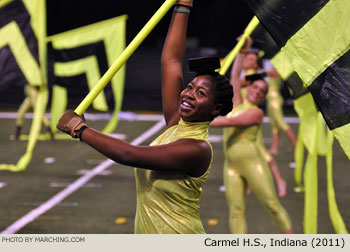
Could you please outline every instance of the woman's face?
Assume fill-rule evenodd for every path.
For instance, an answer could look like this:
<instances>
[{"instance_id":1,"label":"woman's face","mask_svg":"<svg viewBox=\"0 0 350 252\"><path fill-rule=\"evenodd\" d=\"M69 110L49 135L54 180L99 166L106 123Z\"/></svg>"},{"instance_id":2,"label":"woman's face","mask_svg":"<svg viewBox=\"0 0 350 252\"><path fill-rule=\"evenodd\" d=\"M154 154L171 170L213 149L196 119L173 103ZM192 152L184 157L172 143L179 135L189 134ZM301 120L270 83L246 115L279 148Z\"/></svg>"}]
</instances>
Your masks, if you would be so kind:
<instances>
[{"instance_id":1,"label":"woman's face","mask_svg":"<svg viewBox=\"0 0 350 252\"><path fill-rule=\"evenodd\" d=\"M215 98L215 92L213 84L211 83L210 76L206 75L200 75L193 79L182 92L180 96L179 113L183 120L191 122L208 121L212 121L214 114L219 113L219 105L214 106Z\"/></svg>"},{"instance_id":2,"label":"woman's face","mask_svg":"<svg viewBox=\"0 0 350 252\"><path fill-rule=\"evenodd\" d=\"M248 85L247 90L247 100L254 104L258 104L262 101L264 100L267 90L267 85L265 81L261 80L257 80L252 83L253 84Z\"/></svg>"},{"instance_id":3,"label":"woman's face","mask_svg":"<svg viewBox=\"0 0 350 252\"><path fill-rule=\"evenodd\" d=\"M243 64L243 68L244 70L253 69L257 69L259 68L258 63L258 56L254 53L249 53L244 57Z\"/></svg>"}]
</instances>

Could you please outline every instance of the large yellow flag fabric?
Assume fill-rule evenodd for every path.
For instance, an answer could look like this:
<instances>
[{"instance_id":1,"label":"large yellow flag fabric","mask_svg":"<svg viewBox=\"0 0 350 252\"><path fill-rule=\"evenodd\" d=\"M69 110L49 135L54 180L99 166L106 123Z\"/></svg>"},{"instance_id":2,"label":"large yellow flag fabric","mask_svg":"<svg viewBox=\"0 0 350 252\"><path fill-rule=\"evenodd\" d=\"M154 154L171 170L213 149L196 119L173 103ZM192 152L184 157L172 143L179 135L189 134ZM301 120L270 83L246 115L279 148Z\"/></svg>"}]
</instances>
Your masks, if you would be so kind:
<instances>
[{"instance_id":1,"label":"large yellow flag fabric","mask_svg":"<svg viewBox=\"0 0 350 252\"><path fill-rule=\"evenodd\" d=\"M290 1L286 0L262 2L257 0L245 0L250 7L280 47L293 68L310 91L317 106L321 112L329 128L337 139L348 157L350 158L350 117L350 80L349 76L350 64L350 31L348 28L350 24L350 20L348 16L350 11L350 1L346 0L300 0Z\"/></svg>"},{"instance_id":2,"label":"large yellow flag fabric","mask_svg":"<svg viewBox=\"0 0 350 252\"><path fill-rule=\"evenodd\" d=\"M49 74L49 85L52 86L51 123L51 128L53 132L57 131L56 125L61 115L69 104L70 100L68 94L75 94L75 98L80 101L93 87L101 77L108 69L125 48L125 31L127 16L123 15L118 17L106 20L48 37L49 49L48 53L49 57L48 70ZM115 129L118 119L118 113L121 107L123 94L125 73L125 65L111 80L111 85L106 86L104 92L100 93L93 103L93 108L97 110L106 112L113 111L113 115L106 126L102 131L105 133L110 133Z\"/></svg>"},{"instance_id":3,"label":"large yellow flag fabric","mask_svg":"<svg viewBox=\"0 0 350 252\"><path fill-rule=\"evenodd\" d=\"M308 89L304 87L302 82L286 59L282 51L280 51L270 60L276 69L281 75L283 79L289 82L290 89L294 98L294 107L300 119L298 134L297 145L295 149L295 160L296 166L294 175L297 186L295 189L296 192L305 192L304 225L304 233L317 233L317 215L318 209L317 205L318 193L317 187L318 183L317 178L317 155L326 156L327 176L327 185L329 212L333 226L336 232L343 234L348 232L337 205L336 200L333 183L332 171L333 153L332 149L334 136L329 129L325 127L325 124L320 112L319 112L312 96ZM306 148L308 153L303 176L304 154L304 148ZM302 182L304 179L305 189Z\"/></svg>"},{"instance_id":4,"label":"large yellow flag fabric","mask_svg":"<svg viewBox=\"0 0 350 252\"><path fill-rule=\"evenodd\" d=\"M334 1L330 0L298 0L294 1L274 0L263 2L256 0L245 0L278 45L280 51L272 59L272 63L280 68L279 72L284 80L294 77L294 85L292 91L295 107L301 122L299 129L298 142L295 153L297 168L295 173L297 185L302 189L301 178L301 171L303 159L303 148L306 147L308 151L308 156L306 164L304 177L305 185L305 206L304 233L315 233L317 229L317 207L315 200L317 193L317 154L327 156L328 193L331 219L336 231L342 233L348 233L336 205L333 186L331 182L332 157L331 146L333 142L330 136L326 136L322 126L324 122L319 117L318 108L327 124L339 141L348 157L350 157L350 142L346 140L350 135L350 105L349 98L350 88L348 75L349 69L349 31L345 28L349 23L348 17L350 2L345 0ZM306 92L311 91L312 96ZM335 26L342 29L334 29Z\"/></svg>"},{"instance_id":5,"label":"large yellow flag fabric","mask_svg":"<svg viewBox=\"0 0 350 252\"><path fill-rule=\"evenodd\" d=\"M7 59L11 59L8 64L0 64L0 68L5 68L5 74L0 77L6 80L0 82L3 83L13 85L19 80L22 84L36 85L39 89L36 102L34 108L34 117L32 123L26 151L16 164L0 164L0 170L21 171L25 169L31 160L34 148L40 132L42 118L45 112L48 96L48 92L46 88L46 45L45 41L46 35L46 4L45 0L14 0L12 1L6 0L0 2L0 50L5 51L5 57L1 57L0 61L3 61L7 63ZM19 69L15 66L18 65Z\"/></svg>"},{"instance_id":6,"label":"large yellow flag fabric","mask_svg":"<svg viewBox=\"0 0 350 252\"><path fill-rule=\"evenodd\" d=\"M40 68L38 36L40 31L40 20L37 18L34 23L33 15L38 15L40 10L36 9L35 8L36 3L41 1L32 1L32 5L27 1L14 0L12 1L0 1L0 51L1 49L0 68L2 74L0 77L0 89L10 85L23 86L29 83L30 85L39 86L43 83L42 73Z\"/></svg>"}]
</instances>

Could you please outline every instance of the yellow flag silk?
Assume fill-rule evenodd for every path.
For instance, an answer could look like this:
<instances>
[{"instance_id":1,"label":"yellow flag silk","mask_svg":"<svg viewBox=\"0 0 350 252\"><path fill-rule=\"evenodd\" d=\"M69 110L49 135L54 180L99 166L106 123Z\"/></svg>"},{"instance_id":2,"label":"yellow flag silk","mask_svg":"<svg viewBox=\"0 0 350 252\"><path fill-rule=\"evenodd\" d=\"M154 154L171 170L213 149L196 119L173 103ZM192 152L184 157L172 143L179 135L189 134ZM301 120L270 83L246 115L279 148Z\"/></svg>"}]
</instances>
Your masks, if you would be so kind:
<instances>
[{"instance_id":1,"label":"yellow flag silk","mask_svg":"<svg viewBox=\"0 0 350 252\"><path fill-rule=\"evenodd\" d=\"M315 201L314 196L315 194L317 199L317 183L315 175L317 176L317 147L316 143L317 129L314 123L317 116L317 111L310 93L300 97L294 101L294 107L300 119L298 134L298 141L295 149L296 165L294 176L297 187L295 189L296 192L305 192L304 205L304 233L312 234L317 233L317 200ZM305 187L302 186L302 171L304 159L304 146L307 146L308 151L304 174L304 181ZM312 214L316 209L315 216ZM315 186L315 182L316 182L316 189Z\"/></svg>"},{"instance_id":2,"label":"yellow flag silk","mask_svg":"<svg viewBox=\"0 0 350 252\"><path fill-rule=\"evenodd\" d=\"M304 187L302 181L303 172L304 158L304 144L302 140L302 132L299 130L298 132L297 141L294 153L295 164L296 164L294 172L294 181L295 179L296 186L294 189L295 192L304 192Z\"/></svg>"},{"instance_id":3,"label":"yellow flag silk","mask_svg":"<svg viewBox=\"0 0 350 252\"><path fill-rule=\"evenodd\" d=\"M313 87L315 80L329 69L336 61L349 54L350 48L350 31L348 28L350 25L350 19L347 17L350 10L350 1L344 0L331 0L321 10L291 37L282 49L286 57L290 62L293 68L307 86ZM350 124L348 123L339 127L334 126L333 134L339 142L348 158L350 159ZM335 92L339 87L332 87L332 80L330 86L323 90L330 89L329 93ZM348 81L346 79L339 83L346 86L340 88L348 89ZM332 112L325 110L326 104L322 112L328 116L334 116L326 114ZM339 72L344 71L348 71L348 66L341 70L334 70ZM346 97L342 98L330 96L333 99L349 99ZM341 65L334 68L342 69ZM319 105L325 103L320 100ZM338 79L343 79L339 75ZM342 94L334 94L339 96Z\"/></svg>"},{"instance_id":4,"label":"yellow flag silk","mask_svg":"<svg viewBox=\"0 0 350 252\"><path fill-rule=\"evenodd\" d=\"M323 7L318 9L302 27L298 27L291 37L287 38L278 33L277 27L282 28L285 23L282 15L288 6L292 6L289 1L281 2L280 7L285 3L285 8L276 8L268 15L260 15L259 17L262 23L269 27L275 38L284 45L271 61L284 80L295 71L306 86L312 91L320 109L331 128L335 128L333 131L334 135L340 143L346 155L350 158L350 124L346 121L348 117L348 81L345 73L349 72L345 62L348 62L350 46L350 20L348 16L350 9L350 1L344 0L331 0L322 3ZM316 110L311 95L307 93L306 97L301 97L295 100L295 107L300 119L298 142L295 151L296 169L294 174L297 185L297 191L302 191L301 177L305 146L308 152L304 175L305 193L304 231L311 234L317 232L317 193L317 155L326 155L327 171L328 200L332 222L337 233L348 233L338 210L335 199L333 184L331 176L333 155L332 148L333 141L329 140L330 136L326 135L324 121ZM266 6L261 2L247 1L255 13L259 15L259 11ZM310 1L304 1L310 7L319 7L318 3ZM277 21L271 25L273 19L279 16L281 25ZM339 114L335 114L341 106L345 110L339 110ZM324 78L330 82L325 84ZM347 123L344 127L341 123ZM333 72L335 76L331 77Z\"/></svg>"},{"instance_id":5,"label":"yellow flag silk","mask_svg":"<svg viewBox=\"0 0 350 252\"><path fill-rule=\"evenodd\" d=\"M39 84L36 79L33 83L29 82L30 85L37 85L41 86L37 96L37 100L34 106L34 117L32 121L28 142L25 154L20 158L17 164L0 164L0 170L9 170L15 172L22 171L26 169L31 160L33 153L41 128L42 119L45 112L48 98L48 91L46 87L46 45L45 41L46 37L46 4L45 0L25 0L23 1L31 16L31 25L35 34L36 34L38 42L39 55L40 67L40 79Z\"/></svg>"},{"instance_id":6,"label":"yellow flag silk","mask_svg":"<svg viewBox=\"0 0 350 252\"><path fill-rule=\"evenodd\" d=\"M2 7L6 5L10 2L14 0L0 0L0 7Z\"/></svg>"},{"instance_id":7,"label":"yellow flag silk","mask_svg":"<svg viewBox=\"0 0 350 252\"><path fill-rule=\"evenodd\" d=\"M300 149L306 147L308 151L304 174L305 193L304 204L304 233L311 234L317 233L317 200L318 196L317 185L317 159L318 155L317 150L318 150L317 139L317 124L313 123L317 120L317 110L311 95L310 93L300 97L294 101L294 107L300 119L298 134L298 143L295 154L298 159L296 164L301 165L296 168L294 176L296 179L297 186L296 191L303 191L303 188L301 184L301 172L303 160L302 156L305 152Z\"/></svg>"},{"instance_id":8,"label":"yellow flag silk","mask_svg":"<svg viewBox=\"0 0 350 252\"><path fill-rule=\"evenodd\" d=\"M64 112L66 108L67 104L67 89L63 87L57 85L53 85L52 92L51 110L51 114L50 127L52 131L52 132L56 133L57 129L56 125L59 120L61 116Z\"/></svg>"},{"instance_id":9,"label":"yellow flag silk","mask_svg":"<svg viewBox=\"0 0 350 252\"><path fill-rule=\"evenodd\" d=\"M318 182L317 161L318 157L317 152L317 147L315 144L313 152L309 152L307 158L305 167L304 178L305 187L304 206L304 234L316 234L317 232L318 203ZM313 134L316 139L317 130Z\"/></svg>"},{"instance_id":10,"label":"yellow flag silk","mask_svg":"<svg viewBox=\"0 0 350 252\"><path fill-rule=\"evenodd\" d=\"M37 85L35 86L41 85L41 78L40 67L31 52L28 47L24 36L20 29L18 24L15 22L11 22L0 29L0 48L1 48L7 45L10 47L11 51L15 58L18 66L28 82L32 85Z\"/></svg>"},{"instance_id":11,"label":"yellow flag silk","mask_svg":"<svg viewBox=\"0 0 350 252\"><path fill-rule=\"evenodd\" d=\"M317 159L318 155L326 156L327 174L327 183L328 201L330 217L335 231L342 234L347 233L346 227L338 209L336 201L332 178L332 166L333 154L332 150L333 146L333 135L329 133L330 131L326 125L320 112L318 112L310 94L307 94L302 96L294 101L295 110L300 118L300 122L298 136L298 140L295 152L296 169L295 170L294 176L297 187L295 189L296 192L301 192L305 191L304 227L304 232L307 234L313 234L317 233L317 200L318 196L317 185ZM304 152L304 145L308 151L304 175L305 190L302 184L302 171Z\"/></svg>"},{"instance_id":12,"label":"yellow flag silk","mask_svg":"<svg viewBox=\"0 0 350 252\"><path fill-rule=\"evenodd\" d=\"M19 172L25 170L29 164L33 155L33 152L41 130L42 118L45 114L46 106L48 98L48 91L44 86L39 91L37 95L37 99L34 108L34 117L32 121L30 132L28 138L28 142L25 153L19 160L16 164L0 164L0 170L9 170L13 172Z\"/></svg>"},{"instance_id":13,"label":"yellow flag silk","mask_svg":"<svg viewBox=\"0 0 350 252\"><path fill-rule=\"evenodd\" d=\"M324 70L348 50L350 46L350 31L348 28L350 25L350 20L348 17L348 12L350 9L350 1L344 0L331 0L311 19L293 35L282 49L288 59L295 70L306 85L310 85Z\"/></svg>"},{"instance_id":14,"label":"yellow flag silk","mask_svg":"<svg viewBox=\"0 0 350 252\"><path fill-rule=\"evenodd\" d=\"M332 131L336 139L337 139L348 158L350 158L350 140L349 142L350 136L350 124L347 124L343 126L335 129L333 130Z\"/></svg>"},{"instance_id":15,"label":"yellow flag silk","mask_svg":"<svg viewBox=\"0 0 350 252\"><path fill-rule=\"evenodd\" d=\"M106 57L108 66L111 66L124 49L125 45L126 24L127 16L123 15L118 17L113 18L48 37L46 41L52 42L52 46L59 54L60 50L69 49L73 51L82 46L92 46L91 50L98 47L94 46L103 42ZM92 90L103 74L100 69L97 55L89 55L85 57L63 62L54 62L54 70L55 76L66 77L75 76L81 74L85 75L89 89ZM122 102L124 88L125 70L125 65L110 80L115 104L113 113L105 128L101 131L104 133L109 133L113 132L117 125L118 121L118 114L120 110ZM54 83L53 101L51 105L51 112L52 116L51 125L52 132L57 132L56 125L62 113L66 110L67 102L67 89ZM108 112L108 107L104 93L100 92L92 104L94 109L101 111ZM104 53L100 50L96 50L100 53Z\"/></svg>"}]
</instances>

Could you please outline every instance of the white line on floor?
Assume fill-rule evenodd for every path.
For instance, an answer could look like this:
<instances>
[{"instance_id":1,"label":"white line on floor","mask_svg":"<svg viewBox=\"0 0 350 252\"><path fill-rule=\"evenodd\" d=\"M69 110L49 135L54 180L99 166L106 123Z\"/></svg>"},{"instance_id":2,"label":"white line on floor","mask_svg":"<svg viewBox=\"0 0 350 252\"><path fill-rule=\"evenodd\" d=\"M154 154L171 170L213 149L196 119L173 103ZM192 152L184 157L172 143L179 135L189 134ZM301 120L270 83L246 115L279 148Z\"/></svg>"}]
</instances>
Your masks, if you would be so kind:
<instances>
[{"instance_id":1,"label":"white line on floor","mask_svg":"<svg viewBox=\"0 0 350 252\"><path fill-rule=\"evenodd\" d=\"M50 187L58 188L67 187L70 183L55 182L51 182L50 185ZM101 188L102 186L101 184L97 183L87 183L82 187L87 188Z\"/></svg>"},{"instance_id":2,"label":"white line on floor","mask_svg":"<svg viewBox=\"0 0 350 252\"><path fill-rule=\"evenodd\" d=\"M106 170L102 172L98 175L104 176L108 176L112 175L113 172L110 170ZM91 171L87 169L82 169L80 170L79 170L75 173L78 175L83 175ZM102 163L100 162L96 163L94 164L96 165Z\"/></svg>"}]
</instances>

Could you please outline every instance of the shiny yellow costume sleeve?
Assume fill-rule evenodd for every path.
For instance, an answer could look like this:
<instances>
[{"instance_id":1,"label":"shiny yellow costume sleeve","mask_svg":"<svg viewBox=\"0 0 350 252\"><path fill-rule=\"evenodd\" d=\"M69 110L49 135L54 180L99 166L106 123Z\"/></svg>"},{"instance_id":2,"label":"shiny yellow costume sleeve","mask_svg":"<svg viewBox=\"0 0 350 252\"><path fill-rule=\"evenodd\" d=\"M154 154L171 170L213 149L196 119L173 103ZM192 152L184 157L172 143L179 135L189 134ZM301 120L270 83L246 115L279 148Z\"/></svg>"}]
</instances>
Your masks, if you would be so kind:
<instances>
[{"instance_id":1,"label":"shiny yellow costume sleeve","mask_svg":"<svg viewBox=\"0 0 350 252\"><path fill-rule=\"evenodd\" d=\"M225 154L224 175L224 181L226 197L229 208L229 219L230 229L232 233L247 233L247 227L245 213L245 200L247 187L249 186L264 207L269 213L279 229L283 231L291 230L291 223L288 214L279 201L276 192L271 174L267 164L260 151L257 142L257 136L260 129L260 125L254 125L249 127L224 127L224 150ZM245 112L248 109L255 107L247 102L237 106L226 116L233 117Z\"/></svg>"},{"instance_id":2,"label":"shiny yellow costume sleeve","mask_svg":"<svg viewBox=\"0 0 350 252\"><path fill-rule=\"evenodd\" d=\"M266 97L267 102L267 106L268 116L269 116L272 129L273 132L277 132L281 130L284 131L288 130L290 126L286 123L285 122L283 117L284 117L282 108L283 104L283 99L280 93L280 87L282 82L282 78L275 78L269 77L268 82L269 90Z\"/></svg>"},{"instance_id":3,"label":"shiny yellow costume sleeve","mask_svg":"<svg viewBox=\"0 0 350 252\"><path fill-rule=\"evenodd\" d=\"M168 234L180 234L205 233L199 214L199 206L198 202L202 191L202 186L206 179L209 172L209 167L205 174L197 178L192 177L182 174L161 172L136 168L135 171L137 195L137 206L135 222L135 233ZM208 132L209 122L191 123L180 120L179 124L168 129L154 141L150 145L160 145L169 143L184 138L189 138L207 141L211 147L208 138Z\"/></svg>"}]
</instances>

